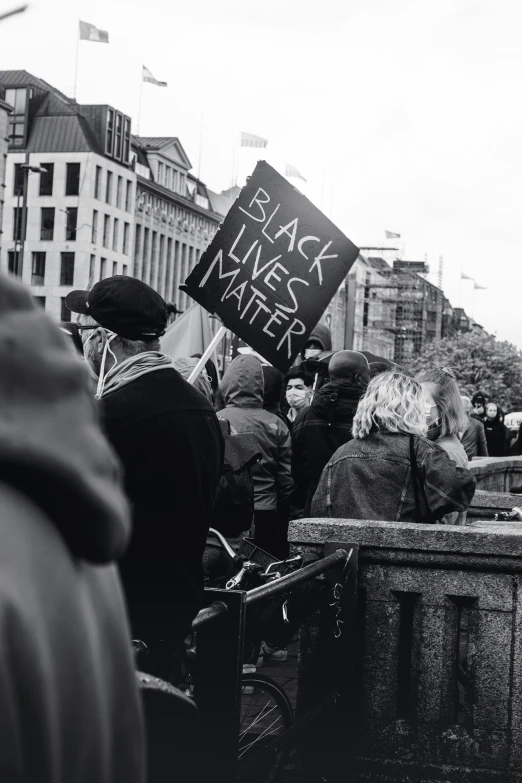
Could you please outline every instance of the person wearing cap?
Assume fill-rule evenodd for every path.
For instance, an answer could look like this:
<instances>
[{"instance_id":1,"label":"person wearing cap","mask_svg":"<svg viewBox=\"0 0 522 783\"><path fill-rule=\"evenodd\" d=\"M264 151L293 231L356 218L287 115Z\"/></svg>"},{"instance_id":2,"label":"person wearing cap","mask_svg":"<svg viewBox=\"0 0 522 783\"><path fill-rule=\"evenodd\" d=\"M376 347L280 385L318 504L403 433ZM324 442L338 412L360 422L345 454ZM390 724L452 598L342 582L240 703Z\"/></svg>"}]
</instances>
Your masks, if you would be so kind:
<instances>
[{"instance_id":1,"label":"person wearing cap","mask_svg":"<svg viewBox=\"0 0 522 783\"><path fill-rule=\"evenodd\" d=\"M203 588L202 558L223 462L223 441L217 417L210 402L175 370L172 360L160 352L159 338L164 333L168 316L166 304L160 295L142 281L126 276L115 276L101 281L89 291L73 291L65 298L68 308L79 315L85 357L97 384L96 397L100 402L105 432L123 464L126 491L133 508L133 533L129 549L120 564L134 638L145 642L150 651L139 666L165 679L175 680L175 661L179 661L193 619L199 609Z\"/></svg>"},{"instance_id":2,"label":"person wearing cap","mask_svg":"<svg viewBox=\"0 0 522 783\"><path fill-rule=\"evenodd\" d=\"M294 422L292 432L292 470L295 486L292 504L296 514L309 517L311 503L322 473L323 469L337 449L352 438L352 424L359 400L363 394L370 379L370 369L368 361L362 353L348 350L334 353L328 365L329 381L315 392L310 406L300 412Z\"/></svg>"}]
</instances>

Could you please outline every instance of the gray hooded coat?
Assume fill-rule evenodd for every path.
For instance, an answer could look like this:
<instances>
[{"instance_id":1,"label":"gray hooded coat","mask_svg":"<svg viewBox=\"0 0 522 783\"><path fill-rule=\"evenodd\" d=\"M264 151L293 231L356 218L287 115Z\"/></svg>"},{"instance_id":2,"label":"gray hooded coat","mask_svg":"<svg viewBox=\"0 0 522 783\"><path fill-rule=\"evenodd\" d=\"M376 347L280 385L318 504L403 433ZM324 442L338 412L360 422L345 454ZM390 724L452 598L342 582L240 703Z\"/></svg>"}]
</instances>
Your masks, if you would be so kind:
<instances>
[{"instance_id":1,"label":"gray hooded coat","mask_svg":"<svg viewBox=\"0 0 522 783\"><path fill-rule=\"evenodd\" d=\"M238 434L249 434L254 435L263 459L252 468L255 497L255 511L275 511L288 503L293 485L291 473L291 444L289 430L279 417L263 409L263 399L264 383L262 366L258 358L252 355L241 355L234 359L224 376L220 388L226 407L219 414L219 418L228 420Z\"/></svg>"}]
</instances>

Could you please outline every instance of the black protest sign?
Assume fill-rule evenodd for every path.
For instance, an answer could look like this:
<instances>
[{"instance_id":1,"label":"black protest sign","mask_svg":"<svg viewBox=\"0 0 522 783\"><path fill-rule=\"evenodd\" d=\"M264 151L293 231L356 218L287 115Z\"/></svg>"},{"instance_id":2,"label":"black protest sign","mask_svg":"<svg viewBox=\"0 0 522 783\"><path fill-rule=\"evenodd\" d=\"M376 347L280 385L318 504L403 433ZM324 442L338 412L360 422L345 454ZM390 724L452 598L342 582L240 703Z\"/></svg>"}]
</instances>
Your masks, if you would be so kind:
<instances>
[{"instance_id":1,"label":"black protest sign","mask_svg":"<svg viewBox=\"0 0 522 783\"><path fill-rule=\"evenodd\" d=\"M304 196L266 162L260 161L214 238L182 288L206 309L220 317L224 324L283 373L288 370L358 255L358 248Z\"/></svg>"}]
</instances>

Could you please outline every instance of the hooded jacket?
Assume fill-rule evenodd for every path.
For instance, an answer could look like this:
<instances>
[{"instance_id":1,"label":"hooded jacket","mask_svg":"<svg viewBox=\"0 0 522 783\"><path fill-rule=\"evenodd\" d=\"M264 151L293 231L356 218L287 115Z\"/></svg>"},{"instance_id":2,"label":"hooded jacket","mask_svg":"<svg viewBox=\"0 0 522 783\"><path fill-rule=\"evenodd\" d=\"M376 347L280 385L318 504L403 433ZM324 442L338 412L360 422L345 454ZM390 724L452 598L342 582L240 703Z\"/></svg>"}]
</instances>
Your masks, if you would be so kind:
<instances>
[{"instance_id":1,"label":"hooded jacket","mask_svg":"<svg viewBox=\"0 0 522 783\"><path fill-rule=\"evenodd\" d=\"M509 451L510 435L508 428L504 424L504 415L501 409L498 407L496 417L492 420L486 416L483 420L489 457L502 457L507 455Z\"/></svg>"},{"instance_id":2,"label":"hooded jacket","mask_svg":"<svg viewBox=\"0 0 522 783\"><path fill-rule=\"evenodd\" d=\"M119 466L98 425L85 367L69 342L17 282L0 275L0 630L0 780L12 783L82 783L87 780L102 783L141 783L144 779L144 743L138 690L122 593L114 561L123 554L130 535L129 508L120 487Z\"/></svg>"},{"instance_id":3,"label":"hooded jacket","mask_svg":"<svg viewBox=\"0 0 522 783\"><path fill-rule=\"evenodd\" d=\"M305 517L309 515L312 500L324 467L338 448L352 438L353 419L361 396L364 392L364 388L347 381L331 381L323 386L314 395L311 405L300 412L294 423L292 433L292 470L295 486L292 502L296 509L303 509Z\"/></svg>"},{"instance_id":4,"label":"hooded jacket","mask_svg":"<svg viewBox=\"0 0 522 783\"><path fill-rule=\"evenodd\" d=\"M325 324L318 323L311 333L306 342L305 347L312 341L319 343L321 346L322 351L332 351L332 342L331 331ZM304 356L304 348L303 350L303 358Z\"/></svg>"},{"instance_id":5,"label":"hooded jacket","mask_svg":"<svg viewBox=\"0 0 522 783\"><path fill-rule=\"evenodd\" d=\"M262 366L258 358L249 354L238 356L233 360L223 378L220 388L226 408L219 413L220 418L227 420L238 434L250 434L254 436L262 456L262 460L252 467L252 473L254 484L254 507L256 511L275 511L288 504L293 485L291 473L291 446L289 430L279 417L263 409L263 394L264 386Z\"/></svg>"}]
</instances>

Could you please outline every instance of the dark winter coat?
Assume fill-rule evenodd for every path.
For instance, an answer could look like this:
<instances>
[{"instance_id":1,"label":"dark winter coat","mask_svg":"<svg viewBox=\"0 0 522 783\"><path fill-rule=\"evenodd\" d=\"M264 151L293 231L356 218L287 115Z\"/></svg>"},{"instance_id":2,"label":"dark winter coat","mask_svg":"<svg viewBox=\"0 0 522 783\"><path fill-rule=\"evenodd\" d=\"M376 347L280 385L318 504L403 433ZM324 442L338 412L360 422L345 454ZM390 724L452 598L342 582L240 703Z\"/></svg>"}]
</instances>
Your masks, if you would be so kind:
<instances>
[{"instance_id":1,"label":"dark winter coat","mask_svg":"<svg viewBox=\"0 0 522 783\"><path fill-rule=\"evenodd\" d=\"M287 423L286 418L282 412L280 406L282 394L283 382L284 378L281 372L272 366L263 365L262 369L264 381L263 402L263 408L269 412L279 417L283 422Z\"/></svg>"},{"instance_id":2,"label":"dark winter coat","mask_svg":"<svg viewBox=\"0 0 522 783\"><path fill-rule=\"evenodd\" d=\"M508 429L503 423L498 416L495 420L486 419L484 423L488 452L490 457L499 457L506 456L508 453L510 438L510 434Z\"/></svg>"},{"instance_id":3,"label":"dark winter coat","mask_svg":"<svg viewBox=\"0 0 522 783\"><path fill-rule=\"evenodd\" d=\"M133 508L133 535L129 549L121 563L121 572L127 598L134 637L145 641L163 639L182 644L199 609L203 590L202 557L212 517L214 498L222 471L224 445L217 417L209 401L182 378L176 370L167 367L140 377L101 399L107 436L121 459L125 473L125 488Z\"/></svg>"},{"instance_id":4,"label":"dark winter coat","mask_svg":"<svg viewBox=\"0 0 522 783\"><path fill-rule=\"evenodd\" d=\"M465 450L469 460L476 456L487 457L488 453L485 430L482 420L470 416L469 424L462 437L461 442Z\"/></svg>"},{"instance_id":5,"label":"dark winter coat","mask_svg":"<svg viewBox=\"0 0 522 783\"><path fill-rule=\"evenodd\" d=\"M364 392L364 388L348 382L330 382L315 393L311 406L300 412L295 421L292 432L292 470L296 487L292 502L295 507L304 510L304 517L309 514L312 500L324 467L338 448L352 438L353 419L361 396Z\"/></svg>"},{"instance_id":6,"label":"dark winter coat","mask_svg":"<svg viewBox=\"0 0 522 783\"><path fill-rule=\"evenodd\" d=\"M375 431L363 440L355 439L341 447L334 455L324 470L312 504L312 517L326 517L408 522L423 521L440 521L447 513L467 511L473 497L476 483L474 476L468 469L458 467L444 450L424 437L414 436L415 454L420 478L425 490L429 513L425 507L419 486L419 500L422 511L422 520L417 520L415 498L410 459L410 436L406 434Z\"/></svg>"},{"instance_id":7,"label":"dark winter coat","mask_svg":"<svg viewBox=\"0 0 522 783\"><path fill-rule=\"evenodd\" d=\"M19 284L0 275L0 628L0 781L7 783L95 783L143 783L145 776L145 753L141 711L122 591L115 562L125 550L130 534L130 511L121 488L119 465L100 430L83 360L76 355L68 337L62 334Z\"/></svg>"},{"instance_id":8,"label":"dark winter coat","mask_svg":"<svg viewBox=\"0 0 522 783\"><path fill-rule=\"evenodd\" d=\"M223 378L220 389L226 406L219 414L220 418L227 420L238 434L249 434L254 435L263 459L252 467L255 496L255 511L274 511L287 505L293 486L291 471L291 443L288 428L280 418L263 409L263 373L261 364L258 358L252 355L240 355L233 360Z\"/></svg>"}]
</instances>

